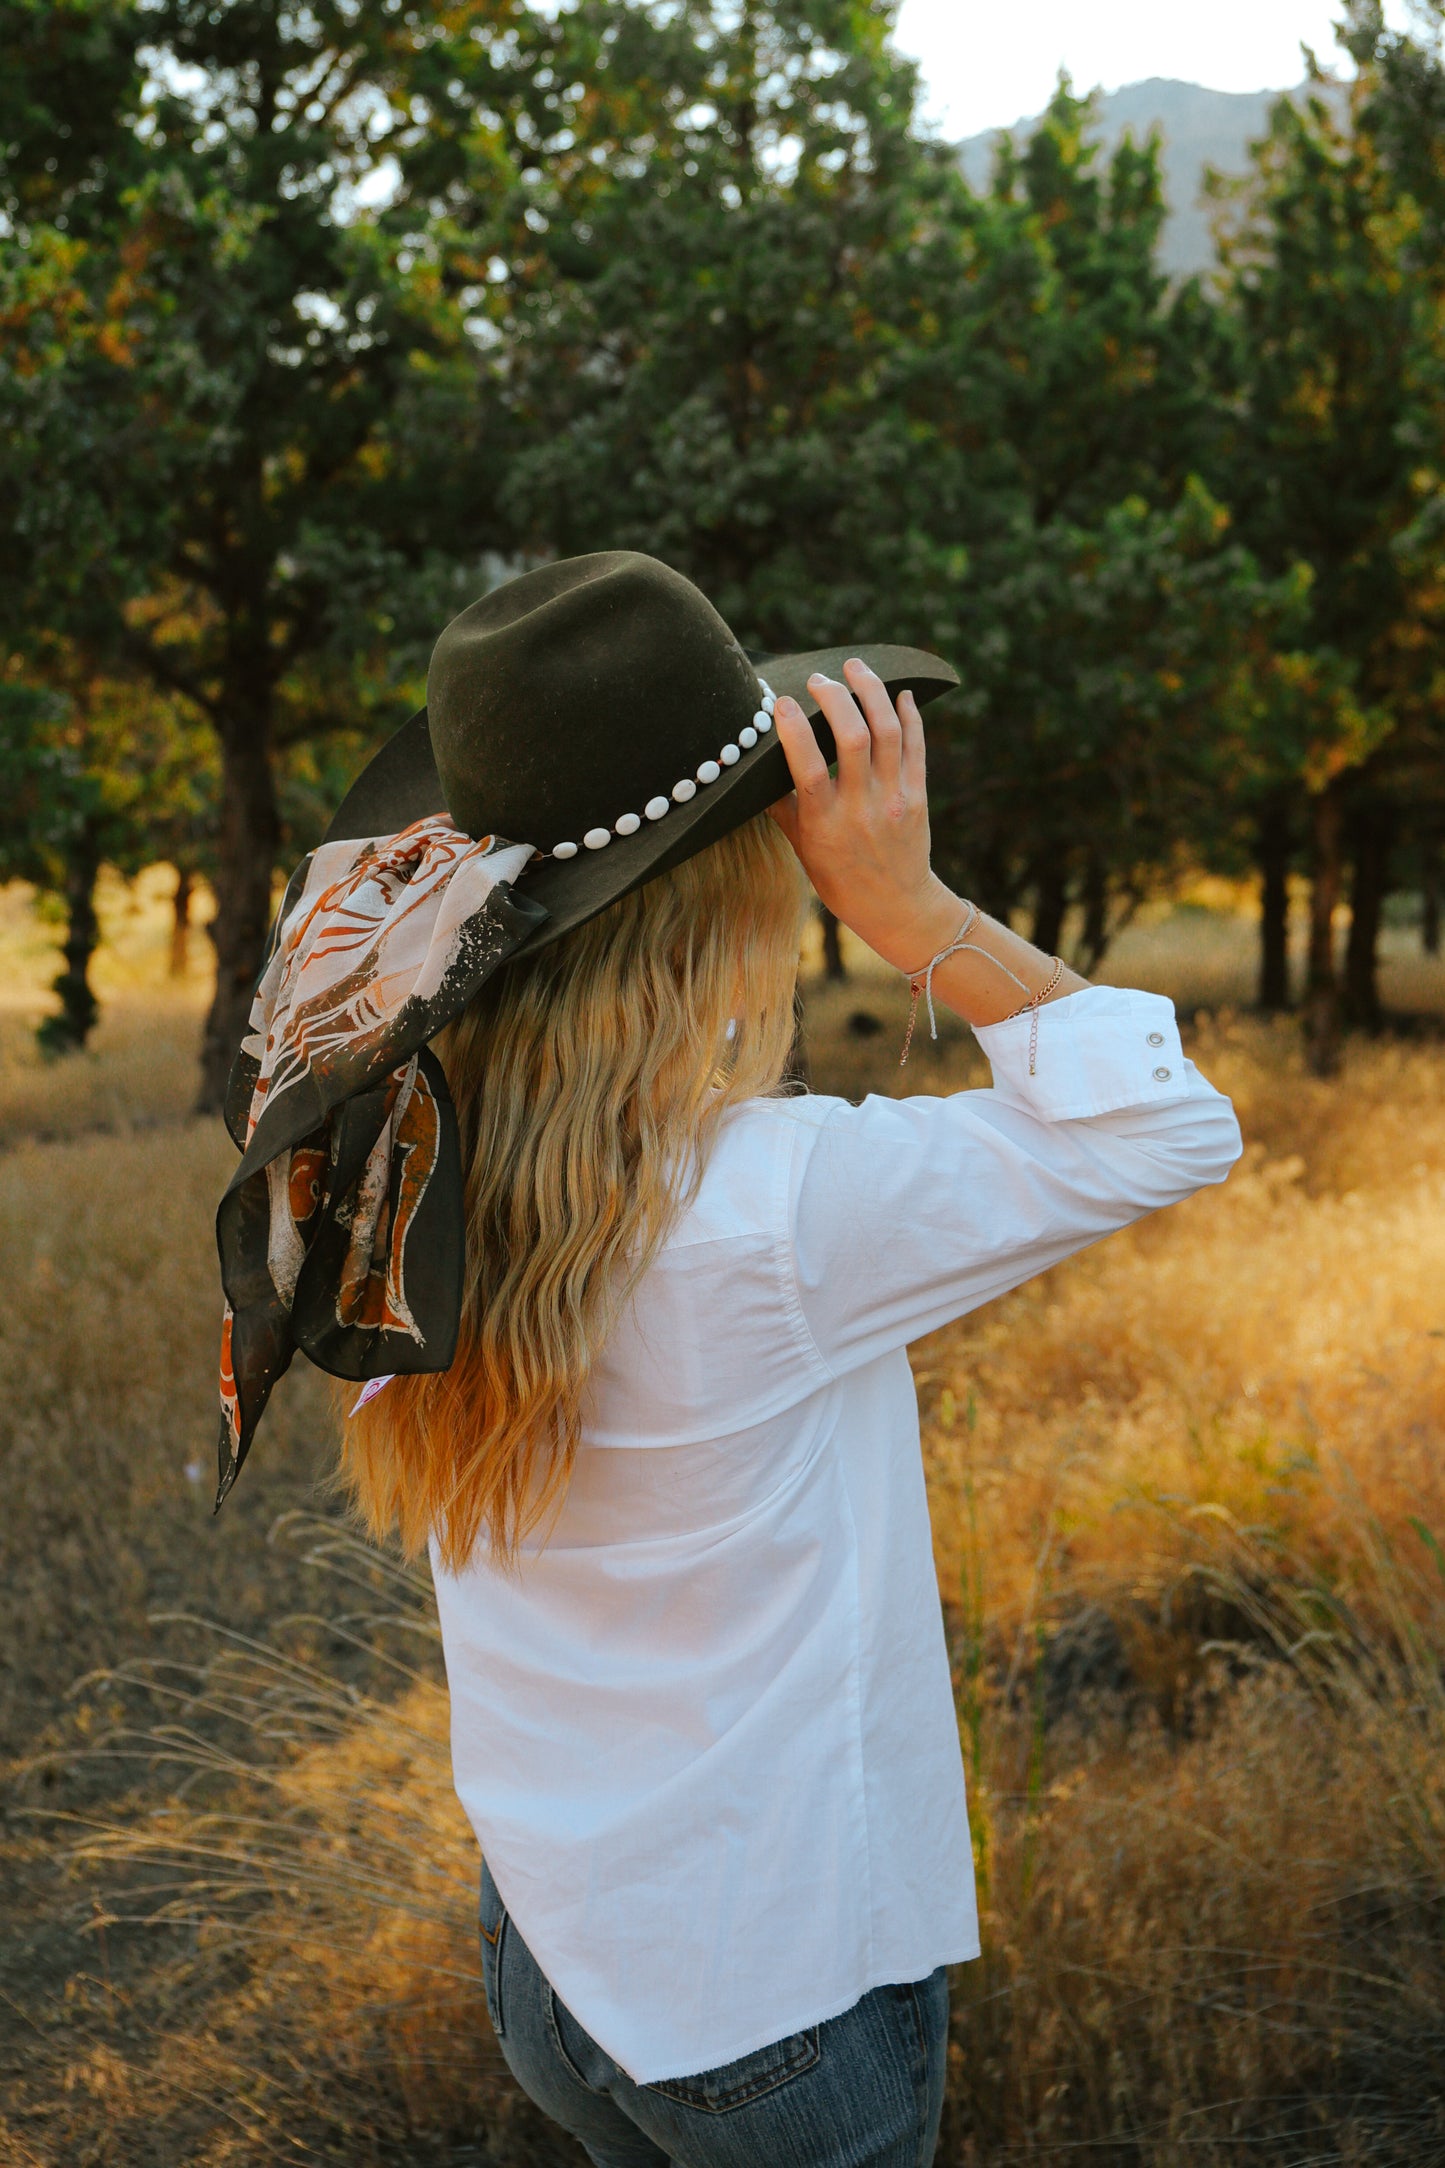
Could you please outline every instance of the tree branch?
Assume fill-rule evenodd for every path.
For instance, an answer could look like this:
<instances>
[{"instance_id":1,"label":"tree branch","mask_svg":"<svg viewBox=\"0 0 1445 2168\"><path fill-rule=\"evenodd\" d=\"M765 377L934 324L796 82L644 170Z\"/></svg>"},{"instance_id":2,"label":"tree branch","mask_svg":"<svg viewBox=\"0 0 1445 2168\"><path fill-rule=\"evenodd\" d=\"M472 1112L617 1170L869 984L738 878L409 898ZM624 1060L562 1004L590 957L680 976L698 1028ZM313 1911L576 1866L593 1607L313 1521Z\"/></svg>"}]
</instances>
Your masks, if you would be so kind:
<instances>
[{"instance_id":1,"label":"tree branch","mask_svg":"<svg viewBox=\"0 0 1445 2168\"><path fill-rule=\"evenodd\" d=\"M134 666L148 675L158 684L189 701L203 712L213 724L217 719L218 703L195 676L173 660L168 651L134 628L126 625L121 632L122 650Z\"/></svg>"}]
</instances>

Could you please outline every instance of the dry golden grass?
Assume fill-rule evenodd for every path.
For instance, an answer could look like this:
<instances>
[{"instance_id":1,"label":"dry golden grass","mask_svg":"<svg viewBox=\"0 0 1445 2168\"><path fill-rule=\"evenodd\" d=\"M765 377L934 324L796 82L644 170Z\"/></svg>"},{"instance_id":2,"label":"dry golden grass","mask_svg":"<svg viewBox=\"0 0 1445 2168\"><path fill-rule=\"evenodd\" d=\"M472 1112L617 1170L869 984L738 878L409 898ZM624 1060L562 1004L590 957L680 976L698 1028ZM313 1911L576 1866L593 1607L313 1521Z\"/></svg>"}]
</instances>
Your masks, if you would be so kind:
<instances>
[{"instance_id":1,"label":"dry golden grass","mask_svg":"<svg viewBox=\"0 0 1445 2168\"><path fill-rule=\"evenodd\" d=\"M1114 1239L918 1350L944 1586L960 1572L963 1486L971 1483L984 1530L995 1609L1031 1600L1041 1529L1053 1529L1048 1568L1083 1596L1117 1579L1120 1554L1132 1557L1132 1585L1153 1590L1167 1578L1177 1546L1161 1503L1181 1513L1208 1500L1248 1523L1266 1523L1321 1570L1347 1572L1347 1528L1366 1513L1399 1538L1415 1515L1445 1534L1445 1474L1438 1451L1445 1417L1445 1117L1439 1050L1358 1047L1340 1086L1307 1086L1285 1033L1238 1025L1204 1034L1196 1056L1236 1099L1250 1144L1229 1184ZM1271 1153L1269 1136L1294 1143L1283 1157Z\"/></svg>"},{"instance_id":2,"label":"dry golden grass","mask_svg":"<svg viewBox=\"0 0 1445 2168\"><path fill-rule=\"evenodd\" d=\"M1111 2164L1426 2163L1445 2158L1445 1591L1440 1441L1445 1422L1445 1050L1428 1040L1352 1046L1343 1078L1325 1086L1303 1076L1294 1031L1234 1017L1247 989L1248 928L1224 911L1189 910L1132 931L1113 971L1210 1009L1192 1050L1239 1104L1250 1151L1230 1184L1088 1254L915 1350L941 1577L954 1649L985 1914L985 1958L955 1980L955 2046L941 2167L1088 2154ZM0 1964L0 2005L21 2008L0 2091L0 2162L204 2168L276 2161L577 2163L505 2080L480 2013L473 1925L474 1852L447 1782L445 1705L426 1585L368 1558L327 1519L274 1519L313 1500L327 1454L324 1402L309 1376L288 1381L271 1434L221 1521L208 1520L214 1306L208 1211L230 1147L183 1118L199 989L158 995L160 912L88 1069L65 1081L64 1137L0 1157L0 1229L13 1272L0 1357L0 1457L7 1507L0 1562L0 1669L14 1780L3 1862L13 1936ZM982 1074L970 1039L951 1022L898 1073L899 981L859 969L842 989L811 983L807 1039L819 1089L939 1090ZM0 1075L0 1129L32 1125L44 1076L19 1051ZM1395 968L1441 1009L1445 980L1402 954ZM60 1712L60 1690L89 1663L109 1667ZM155 1608L213 1621L146 1626ZM848 1030L858 1011L884 1020L881 1034Z\"/></svg>"}]
</instances>

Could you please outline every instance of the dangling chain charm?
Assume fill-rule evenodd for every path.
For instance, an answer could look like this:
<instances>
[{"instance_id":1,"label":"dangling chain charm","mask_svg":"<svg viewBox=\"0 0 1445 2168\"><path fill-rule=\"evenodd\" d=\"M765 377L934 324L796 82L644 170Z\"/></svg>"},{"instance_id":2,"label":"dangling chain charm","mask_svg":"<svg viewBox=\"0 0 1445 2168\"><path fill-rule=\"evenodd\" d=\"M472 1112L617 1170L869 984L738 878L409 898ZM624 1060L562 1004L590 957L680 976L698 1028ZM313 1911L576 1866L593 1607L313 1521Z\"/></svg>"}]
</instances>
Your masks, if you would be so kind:
<instances>
[{"instance_id":1,"label":"dangling chain charm","mask_svg":"<svg viewBox=\"0 0 1445 2168\"><path fill-rule=\"evenodd\" d=\"M909 975L911 999L906 1033L899 1066L906 1065L915 1025L919 999L926 993L932 1039L938 1039L931 989L933 972L938 963L968 945L965 938L980 915L972 901L966 903L966 916L953 942L934 956L922 970Z\"/></svg>"},{"instance_id":2,"label":"dangling chain charm","mask_svg":"<svg viewBox=\"0 0 1445 2168\"><path fill-rule=\"evenodd\" d=\"M1029 1063L1029 1073L1032 1078L1036 1073L1039 1008L1056 988L1063 974L1064 966L1061 958L1055 956L1051 975L1045 986L1033 995L1014 1012L1014 1016L1022 1015L1025 1009L1032 1009Z\"/></svg>"}]
</instances>

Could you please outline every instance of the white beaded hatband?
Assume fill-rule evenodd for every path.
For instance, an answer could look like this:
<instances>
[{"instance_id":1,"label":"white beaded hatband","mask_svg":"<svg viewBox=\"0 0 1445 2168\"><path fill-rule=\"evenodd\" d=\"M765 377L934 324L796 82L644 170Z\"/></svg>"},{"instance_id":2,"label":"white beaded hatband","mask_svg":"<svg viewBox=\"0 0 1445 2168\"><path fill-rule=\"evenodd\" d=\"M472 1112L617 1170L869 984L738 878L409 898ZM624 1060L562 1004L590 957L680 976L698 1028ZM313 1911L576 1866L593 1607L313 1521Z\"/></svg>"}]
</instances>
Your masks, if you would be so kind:
<instances>
[{"instance_id":1,"label":"white beaded hatband","mask_svg":"<svg viewBox=\"0 0 1445 2168\"><path fill-rule=\"evenodd\" d=\"M684 777L673 785L670 796L657 795L647 801L642 811L646 819L654 822L666 816L673 803L685 803L695 796L699 787L715 783L726 768L736 764L772 727L776 697L765 681L760 680L763 698L749 725L738 731L737 740L724 745L715 759L703 760L693 777ZM593 851L605 847L615 835L625 837L637 832L641 825L641 817L632 811L621 814L610 829L598 826L585 831L581 846ZM579 846L574 840L556 843L550 852L537 855L565 860L577 855Z\"/></svg>"}]
</instances>

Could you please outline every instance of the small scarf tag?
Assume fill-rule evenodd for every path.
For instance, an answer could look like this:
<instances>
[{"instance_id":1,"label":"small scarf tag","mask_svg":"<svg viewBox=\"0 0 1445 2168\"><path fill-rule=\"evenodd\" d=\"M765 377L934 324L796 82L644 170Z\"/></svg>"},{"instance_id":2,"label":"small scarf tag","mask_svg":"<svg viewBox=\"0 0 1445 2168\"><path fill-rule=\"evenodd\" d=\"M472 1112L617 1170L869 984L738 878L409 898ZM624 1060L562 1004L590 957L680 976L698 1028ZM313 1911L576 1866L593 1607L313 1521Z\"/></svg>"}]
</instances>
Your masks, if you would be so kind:
<instances>
[{"instance_id":1,"label":"small scarf tag","mask_svg":"<svg viewBox=\"0 0 1445 2168\"><path fill-rule=\"evenodd\" d=\"M386 1374L372 1379L366 1382L349 1412L350 1417L354 1418L392 1382L395 1374Z\"/></svg>"}]
</instances>

